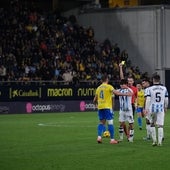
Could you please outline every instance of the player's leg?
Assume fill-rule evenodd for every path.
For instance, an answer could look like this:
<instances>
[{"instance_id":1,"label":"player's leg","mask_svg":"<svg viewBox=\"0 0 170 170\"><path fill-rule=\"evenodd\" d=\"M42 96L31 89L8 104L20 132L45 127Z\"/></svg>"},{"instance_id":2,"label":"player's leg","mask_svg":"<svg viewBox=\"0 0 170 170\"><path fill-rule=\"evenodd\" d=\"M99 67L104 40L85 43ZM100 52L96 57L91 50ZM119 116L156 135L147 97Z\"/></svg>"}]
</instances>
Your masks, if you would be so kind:
<instances>
[{"instance_id":1,"label":"player's leg","mask_svg":"<svg viewBox=\"0 0 170 170\"><path fill-rule=\"evenodd\" d=\"M134 127L133 129L134 120L132 111L127 111L126 114L125 120L126 118L125 122L126 120L129 124L129 136L128 140L129 142L133 142L134 136Z\"/></svg>"},{"instance_id":2,"label":"player's leg","mask_svg":"<svg viewBox=\"0 0 170 170\"><path fill-rule=\"evenodd\" d=\"M105 122L105 120L101 120L99 124L98 125L97 129L98 133L98 138L97 139L98 143L102 143L102 139L103 129L103 124L104 126L103 122Z\"/></svg>"},{"instance_id":3,"label":"player's leg","mask_svg":"<svg viewBox=\"0 0 170 170\"><path fill-rule=\"evenodd\" d=\"M125 122L124 130L125 134L126 134L127 138L128 139L130 135L130 126L128 126L128 129ZM131 113L134 120L134 118L136 106L135 108L135 104L132 104L132 113L131 110L128 114L130 113L131 116Z\"/></svg>"},{"instance_id":4,"label":"player's leg","mask_svg":"<svg viewBox=\"0 0 170 170\"><path fill-rule=\"evenodd\" d=\"M119 120L120 124L119 131L119 141L123 141L124 133L125 131L126 137L128 135L127 132L128 131L126 127L125 121L126 119L125 120L126 116L126 112L125 111L121 111L120 109L119 114Z\"/></svg>"},{"instance_id":5,"label":"player's leg","mask_svg":"<svg viewBox=\"0 0 170 170\"><path fill-rule=\"evenodd\" d=\"M106 117L108 125L108 130L110 134L110 140L111 138L110 143L112 144L116 144L119 142L115 140L115 131L113 122L113 118L114 114L112 110L111 109L107 109L106 113Z\"/></svg>"},{"instance_id":6,"label":"player's leg","mask_svg":"<svg viewBox=\"0 0 170 170\"><path fill-rule=\"evenodd\" d=\"M164 134L164 130L163 132L162 143L165 139Z\"/></svg>"},{"instance_id":7,"label":"player's leg","mask_svg":"<svg viewBox=\"0 0 170 170\"><path fill-rule=\"evenodd\" d=\"M129 137L130 135L130 127L129 125L127 129L126 122L124 126L124 131L128 140ZM134 120L135 112L136 108L134 103L132 103L132 112L131 110L128 114L130 113L131 116L131 113Z\"/></svg>"},{"instance_id":8,"label":"player's leg","mask_svg":"<svg viewBox=\"0 0 170 170\"><path fill-rule=\"evenodd\" d=\"M137 108L136 112L137 110L137 116L138 116L137 120L138 124L140 130L142 130L142 108Z\"/></svg>"},{"instance_id":9,"label":"player's leg","mask_svg":"<svg viewBox=\"0 0 170 170\"><path fill-rule=\"evenodd\" d=\"M128 139L129 136L129 127L127 127L126 123L124 123L123 128L125 134Z\"/></svg>"},{"instance_id":10,"label":"player's leg","mask_svg":"<svg viewBox=\"0 0 170 170\"><path fill-rule=\"evenodd\" d=\"M119 114L119 122L123 122L124 123L120 126L119 131L123 132L122 131L125 133L125 134L128 139L129 135L129 126L128 128L125 122L124 115L125 114L124 111L120 111ZM121 139L120 138L120 140L121 140ZM123 139L122 138L122 140L123 140Z\"/></svg>"},{"instance_id":11,"label":"player's leg","mask_svg":"<svg viewBox=\"0 0 170 170\"><path fill-rule=\"evenodd\" d=\"M103 109L102 110L98 110L98 113L99 123L97 127L97 135L98 133L97 141L98 143L102 143L102 137L103 131L103 127L106 121L105 119L105 115Z\"/></svg>"},{"instance_id":12,"label":"player's leg","mask_svg":"<svg viewBox=\"0 0 170 170\"><path fill-rule=\"evenodd\" d=\"M164 136L163 135L164 131L163 126L158 126L158 146L162 146L162 140Z\"/></svg>"},{"instance_id":13,"label":"player's leg","mask_svg":"<svg viewBox=\"0 0 170 170\"><path fill-rule=\"evenodd\" d=\"M153 144L151 145L156 146L157 144L156 133L156 129L154 124L151 124L151 134L153 142Z\"/></svg>"},{"instance_id":14,"label":"player's leg","mask_svg":"<svg viewBox=\"0 0 170 170\"><path fill-rule=\"evenodd\" d=\"M100 122L98 125L98 136L99 136L101 132L101 136L103 136L103 134L106 130L106 120L104 114L104 112L103 114L101 110L99 111L98 109L98 115ZM102 129L102 134L101 131L101 127ZM100 113L99 114L99 112L100 112Z\"/></svg>"},{"instance_id":15,"label":"player's leg","mask_svg":"<svg viewBox=\"0 0 170 170\"><path fill-rule=\"evenodd\" d=\"M127 111L126 115L127 113L126 121L128 121L129 125L129 136L128 140L129 142L133 142L134 136L134 127L133 126L134 122L133 113L131 111Z\"/></svg>"},{"instance_id":16,"label":"player's leg","mask_svg":"<svg viewBox=\"0 0 170 170\"><path fill-rule=\"evenodd\" d=\"M150 126L151 135L153 142L152 146L157 146L157 140L156 129L155 125L157 116L156 118L156 114L152 113L152 114L151 118L152 116L151 121L151 128Z\"/></svg>"},{"instance_id":17,"label":"player's leg","mask_svg":"<svg viewBox=\"0 0 170 170\"><path fill-rule=\"evenodd\" d=\"M157 114L157 119L156 123L158 127L158 146L162 146L162 142L164 135L164 131L163 127L164 123L164 113L162 112L158 113Z\"/></svg>"},{"instance_id":18,"label":"player's leg","mask_svg":"<svg viewBox=\"0 0 170 170\"><path fill-rule=\"evenodd\" d=\"M150 140L151 138L151 127L150 118L150 114L146 116L146 137L142 138L145 140Z\"/></svg>"},{"instance_id":19,"label":"player's leg","mask_svg":"<svg viewBox=\"0 0 170 170\"><path fill-rule=\"evenodd\" d=\"M106 130L106 124L103 124L103 134Z\"/></svg>"},{"instance_id":20,"label":"player's leg","mask_svg":"<svg viewBox=\"0 0 170 170\"><path fill-rule=\"evenodd\" d=\"M103 128L102 133L103 138L105 136L103 135L106 130L106 120L104 120L106 119L102 120Z\"/></svg>"},{"instance_id":21,"label":"player's leg","mask_svg":"<svg viewBox=\"0 0 170 170\"><path fill-rule=\"evenodd\" d=\"M110 134L110 138L113 139L114 139L114 134L115 136L114 130L113 119L107 121L108 123L108 130Z\"/></svg>"},{"instance_id":22,"label":"player's leg","mask_svg":"<svg viewBox=\"0 0 170 170\"><path fill-rule=\"evenodd\" d=\"M146 127L147 135L147 139L150 139L151 137L151 125L149 120L147 118L146 121Z\"/></svg>"},{"instance_id":23,"label":"player's leg","mask_svg":"<svg viewBox=\"0 0 170 170\"><path fill-rule=\"evenodd\" d=\"M128 142L133 142L134 136L134 132L133 123L129 123L130 131L128 140L130 141Z\"/></svg>"},{"instance_id":24,"label":"player's leg","mask_svg":"<svg viewBox=\"0 0 170 170\"><path fill-rule=\"evenodd\" d=\"M125 122L120 122L119 133L119 141L123 141L124 129Z\"/></svg>"}]
</instances>

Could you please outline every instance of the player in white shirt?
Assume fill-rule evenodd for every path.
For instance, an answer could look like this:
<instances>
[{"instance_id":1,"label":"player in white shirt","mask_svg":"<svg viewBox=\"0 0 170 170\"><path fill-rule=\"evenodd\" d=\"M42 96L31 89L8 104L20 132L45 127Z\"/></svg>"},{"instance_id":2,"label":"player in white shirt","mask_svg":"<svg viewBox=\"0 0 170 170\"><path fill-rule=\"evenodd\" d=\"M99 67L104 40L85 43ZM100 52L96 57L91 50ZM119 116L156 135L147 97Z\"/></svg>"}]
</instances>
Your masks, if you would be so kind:
<instances>
[{"instance_id":1,"label":"player in white shirt","mask_svg":"<svg viewBox=\"0 0 170 170\"><path fill-rule=\"evenodd\" d=\"M158 146L161 146L162 144L162 140L164 132L163 128L164 124L164 119L165 113L167 109L168 105L168 92L166 87L160 84L160 76L158 75L154 75L153 78L153 84L152 86L148 88L147 92L146 103L146 113L148 113L148 118L150 119L151 127L150 127L153 144L151 145L156 146L157 144L157 140L158 142ZM157 135L155 126L159 127L158 128L158 141L157 139Z\"/></svg>"},{"instance_id":2,"label":"player in white shirt","mask_svg":"<svg viewBox=\"0 0 170 170\"><path fill-rule=\"evenodd\" d=\"M150 114L147 114L146 116L145 114L146 124L146 137L142 138L145 140L150 140L151 138L150 125L150 121L148 116ZM146 106L146 99L147 95L148 91L147 93L149 86L150 88L150 82L148 78L146 78L142 80L142 85L144 89L145 102L145 106ZM144 113L145 111L145 107L144 108Z\"/></svg>"},{"instance_id":3,"label":"player in white shirt","mask_svg":"<svg viewBox=\"0 0 170 170\"><path fill-rule=\"evenodd\" d=\"M129 124L129 135L128 140L129 142L133 142L134 131L133 126L134 120L133 116L132 103L131 105L132 96L119 96L120 109L119 112L119 123L120 121L119 134L120 140L118 141L123 141L123 138L124 126L126 122L126 120ZM127 93L131 92L133 95L133 91L126 85L128 84L127 80L123 79L122 79L120 83L121 88L118 90L122 93Z\"/></svg>"}]
</instances>

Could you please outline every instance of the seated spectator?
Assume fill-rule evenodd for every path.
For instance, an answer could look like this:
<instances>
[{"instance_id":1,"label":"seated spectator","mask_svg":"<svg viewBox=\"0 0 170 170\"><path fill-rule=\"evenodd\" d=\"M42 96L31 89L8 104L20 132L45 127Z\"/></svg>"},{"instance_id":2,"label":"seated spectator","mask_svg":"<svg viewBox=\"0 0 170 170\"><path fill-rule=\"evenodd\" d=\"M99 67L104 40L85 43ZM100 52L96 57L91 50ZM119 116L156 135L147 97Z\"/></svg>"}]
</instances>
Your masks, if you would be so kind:
<instances>
[{"instance_id":1,"label":"seated spectator","mask_svg":"<svg viewBox=\"0 0 170 170\"><path fill-rule=\"evenodd\" d=\"M7 9L2 9L0 12L1 32L0 43L0 78L6 80L18 80L31 81L35 80L52 81L52 80L59 81L64 81L68 84L73 81L73 82L78 83L84 81L89 81L93 82L100 81L102 74L108 73L112 81L117 81L118 77L117 77L119 69L118 65L122 59L126 62L125 69L125 73L133 75L137 79L147 75L141 73L139 69L132 66L132 62L129 60L127 50L122 51L116 42L113 46L109 39L107 39L102 42L97 42L94 38L95 33L93 28L90 26L86 28L78 24L75 16L72 15L68 18L60 16L60 15L44 13L24 7L23 3L19 3L20 0L13 0Z\"/></svg>"},{"instance_id":2,"label":"seated spectator","mask_svg":"<svg viewBox=\"0 0 170 170\"><path fill-rule=\"evenodd\" d=\"M63 79L66 85L72 82L73 78L73 74L72 76L71 71L67 70L66 69L62 76Z\"/></svg>"}]
</instances>

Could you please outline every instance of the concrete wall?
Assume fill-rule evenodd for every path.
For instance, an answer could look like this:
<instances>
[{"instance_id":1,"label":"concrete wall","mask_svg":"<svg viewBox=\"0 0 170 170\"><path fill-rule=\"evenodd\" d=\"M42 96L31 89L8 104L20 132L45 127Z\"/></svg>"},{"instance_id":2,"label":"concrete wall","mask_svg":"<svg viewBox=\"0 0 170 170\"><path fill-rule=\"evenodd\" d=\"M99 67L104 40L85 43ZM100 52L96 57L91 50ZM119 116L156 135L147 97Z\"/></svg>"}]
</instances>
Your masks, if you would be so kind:
<instances>
[{"instance_id":1,"label":"concrete wall","mask_svg":"<svg viewBox=\"0 0 170 170\"><path fill-rule=\"evenodd\" d=\"M165 28L164 32L165 36L164 34L165 38L165 50L164 48L165 52L165 61L164 65L166 69L167 68L170 69L170 21L169 23L170 19L170 9L165 9L165 21L164 25L165 23Z\"/></svg>"}]
</instances>

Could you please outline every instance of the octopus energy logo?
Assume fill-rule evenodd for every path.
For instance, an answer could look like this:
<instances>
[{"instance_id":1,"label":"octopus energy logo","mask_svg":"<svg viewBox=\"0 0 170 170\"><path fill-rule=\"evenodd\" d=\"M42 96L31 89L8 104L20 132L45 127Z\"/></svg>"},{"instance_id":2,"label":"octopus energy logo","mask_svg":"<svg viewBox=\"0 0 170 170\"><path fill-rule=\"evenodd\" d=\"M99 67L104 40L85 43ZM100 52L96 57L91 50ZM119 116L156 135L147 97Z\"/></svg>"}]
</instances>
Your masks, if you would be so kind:
<instances>
[{"instance_id":1,"label":"octopus energy logo","mask_svg":"<svg viewBox=\"0 0 170 170\"><path fill-rule=\"evenodd\" d=\"M95 104L91 103L86 103L85 101L81 101L80 104L80 111L84 111L89 110L90 111L91 110L95 110L97 107L96 108Z\"/></svg>"},{"instance_id":2,"label":"octopus energy logo","mask_svg":"<svg viewBox=\"0 0 170 170\"><path fill-rule=\"evenodd\" d=\"M26 106L26 112L28 113L32 113L32 103L27 103Z\"/></svg>"},{"instance_id":3,"label":"octopus energy logo","mask_svg":"<svg viewBox=\"0 0 170 170\"><path fill-rule=\"evenodd\" d=\"M38 112L43 112L58 111L62 112L65 111L65 105L61 104L37 104L27 103L26 106L26 111L27 113Z\"/></svg>"}]
</instances>

